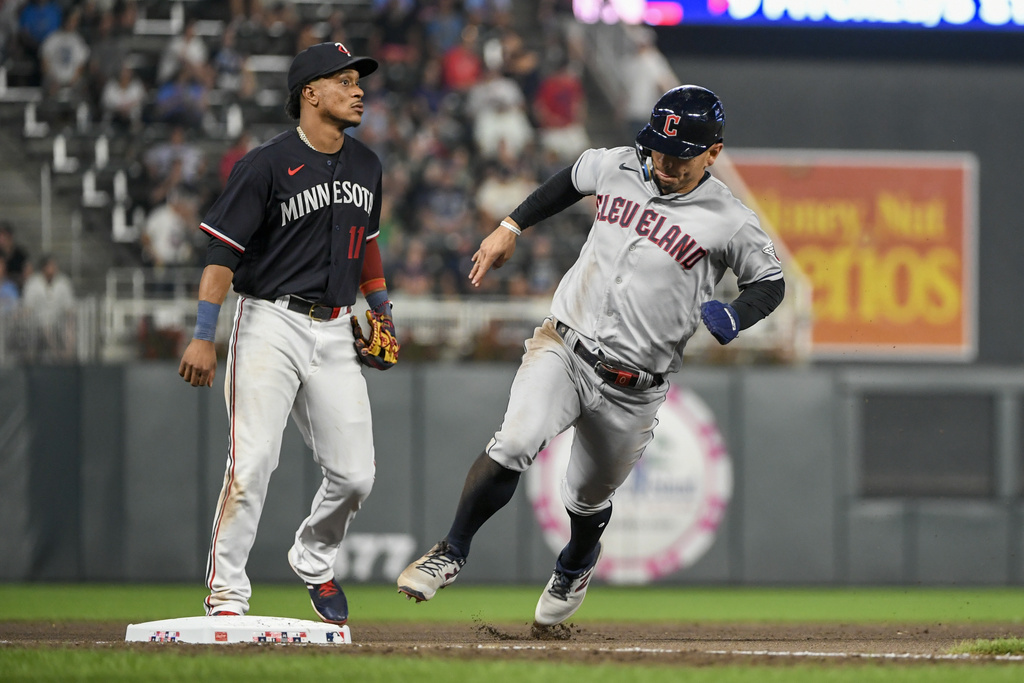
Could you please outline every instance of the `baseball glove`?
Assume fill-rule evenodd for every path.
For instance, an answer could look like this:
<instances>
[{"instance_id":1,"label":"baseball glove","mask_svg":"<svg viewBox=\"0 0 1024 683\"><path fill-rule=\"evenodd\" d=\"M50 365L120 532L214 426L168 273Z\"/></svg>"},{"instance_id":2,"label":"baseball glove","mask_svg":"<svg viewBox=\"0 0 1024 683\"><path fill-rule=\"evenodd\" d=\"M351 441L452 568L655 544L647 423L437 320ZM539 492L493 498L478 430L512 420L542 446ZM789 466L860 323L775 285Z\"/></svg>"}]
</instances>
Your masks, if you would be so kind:
<instances>
[{"instance_id":1,"label":"baseball glove","mask_svg":"<svg viewBox=\"0 0 1024 683\"><path fill-rule=\"evenodd\" d=\"M370 326L370 335L368 339L363 337L362 330L356 316L352 317L353 334L355 338L354 346L356 350L359 361L366 366L380 370L386 370L393 366L397 363L400 346L396 338L394 324L391 316L385 313L379 313L367 310L365 315Z\"/></svg>"}]
</instances>

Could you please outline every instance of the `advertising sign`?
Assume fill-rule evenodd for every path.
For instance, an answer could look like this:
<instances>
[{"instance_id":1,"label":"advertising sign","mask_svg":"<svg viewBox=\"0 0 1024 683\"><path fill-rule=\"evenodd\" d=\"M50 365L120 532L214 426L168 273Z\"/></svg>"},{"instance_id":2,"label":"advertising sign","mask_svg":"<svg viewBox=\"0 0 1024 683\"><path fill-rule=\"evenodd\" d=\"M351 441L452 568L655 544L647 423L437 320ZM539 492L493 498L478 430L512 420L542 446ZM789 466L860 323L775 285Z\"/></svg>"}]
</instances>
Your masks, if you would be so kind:
<instances>
[{"instance_id":1,"label":"advertising sign","mask_svg":"<svg viewBox=\"0 0 1024 683\"><path fill-rule=\"evenodd\" d=\"M950 154L831 151L731 150L729 156L757 204L758 213L770 224L809 279L813 290L812 356L846 360L889 357L904 360L972 360L976 354L976 310L975 293L977 164L972 154Z\"/></svg>"},{"instance_id":2,"label":"advertising sign","mask_svg":"<svg viewBox=\"0 0 1024 683\"><path fill-rule=\"evenodd\" d=\"M901 29L931 30L1024 31L1024 0L642 0L573 0L574 16L583 23L617 23L658 25L769 26L816 28Z\"/></svg>"}]
</instances>

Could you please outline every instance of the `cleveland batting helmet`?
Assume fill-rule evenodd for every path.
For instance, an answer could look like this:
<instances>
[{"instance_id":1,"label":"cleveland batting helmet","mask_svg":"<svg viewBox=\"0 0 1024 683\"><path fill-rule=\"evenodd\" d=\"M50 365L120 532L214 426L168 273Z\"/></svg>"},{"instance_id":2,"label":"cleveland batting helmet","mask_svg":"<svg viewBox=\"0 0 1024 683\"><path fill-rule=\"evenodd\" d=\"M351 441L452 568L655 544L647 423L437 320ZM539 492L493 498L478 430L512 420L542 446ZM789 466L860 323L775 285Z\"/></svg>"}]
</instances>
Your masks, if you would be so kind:
<instances>
[{"instance_id":1,"label":"cleveland batting helmet","mask_svg":"<svg viewBox=\"0 0 1024 683\"><path fill-rule=\"evenodd\" d=\"M652 150L675 157L687 159L701 154L714 144L721 141L725 117L722 103L712 91L696 85L683 85L668 91L659 99L652 111L650 121L636 136L636 148L643 167L647 170L646 158Z\"/></svg>"}]
</instances>

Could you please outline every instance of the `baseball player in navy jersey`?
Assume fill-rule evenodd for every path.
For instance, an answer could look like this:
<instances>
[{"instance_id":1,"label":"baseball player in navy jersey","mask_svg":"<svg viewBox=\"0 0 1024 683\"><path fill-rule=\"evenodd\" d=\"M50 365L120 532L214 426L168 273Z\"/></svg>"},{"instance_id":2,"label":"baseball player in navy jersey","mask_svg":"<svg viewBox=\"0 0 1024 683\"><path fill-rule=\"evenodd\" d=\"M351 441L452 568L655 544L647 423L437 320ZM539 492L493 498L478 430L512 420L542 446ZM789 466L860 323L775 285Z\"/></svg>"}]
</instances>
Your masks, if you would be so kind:
<instances>
[{"instance_id":1,"label":"baseball player in navy jersey","mask_svg":"<svg viewBox=\"0 0 1024 683\"><path fill-rule=\"evenodd\" d=\"M612 497L652 441L657 412L668 392L666 375L681 368L684 346L702 322L722 345L776 309L784 295L783 271L769 237L760 229L757 216L707 171L721 154L724 113L720 100L708 89L689 85L671 89L660 98L632 147L586 150L572 166L557 173L521 203L479 246L469 278L477 287L490 268L500 267L513 255L520 232L591 194L596 197L597 216L577 261L563 277L553 297L552 313L526 342L526 351L511 388L503 423L469 470L449 534L401 572L397 590L418 601L429 600L458 576L469 555L472 539L484 522L510 501L521 475L553 437L575 425L569 464L560 491L570 519L571 537L556 559L554 570L535 607L535 625L549 627L565 621L580 607L601 552L600 538L612 513ZM714 288L728 268L736 274L741 292L731 304L713 300Z\"/></svg>"},{"instance_id":2,"label":"baseball player in navy jersey","mask_svg":"<svg viewBox=\"0 0 1024 683\"><path fill-rule=\"evenodd\" d=\"M207 615L243 615L248 611L251 588L246 569L270 478L278 463L282 433L291 414L323 472L323 481L288 553L289 564L306 584L315 611L324 621L344 625L349 614L346 598L334 575L335 558L349 524L370 492L375 470L370 407L361 366L386 369L396 363L398 350L378 245L382 169L378 156L344 131L360 124L363 114L361 79L379 66L373 59L352 56L341 43L321 43L296 55L289 70L287 113L299 123L248 153L235 165L225 188L200 225L211 237L200 285L196 331L182 358L178 373L193 386L212 386L216 365L214 333L219 310L232 283L238 297L228 348L225 396L229 420L229 448L225 477L215 512L207 574ZM361 291L368 305L369 339L364 338L351 309Z\"/></svg>"}]
</instances>

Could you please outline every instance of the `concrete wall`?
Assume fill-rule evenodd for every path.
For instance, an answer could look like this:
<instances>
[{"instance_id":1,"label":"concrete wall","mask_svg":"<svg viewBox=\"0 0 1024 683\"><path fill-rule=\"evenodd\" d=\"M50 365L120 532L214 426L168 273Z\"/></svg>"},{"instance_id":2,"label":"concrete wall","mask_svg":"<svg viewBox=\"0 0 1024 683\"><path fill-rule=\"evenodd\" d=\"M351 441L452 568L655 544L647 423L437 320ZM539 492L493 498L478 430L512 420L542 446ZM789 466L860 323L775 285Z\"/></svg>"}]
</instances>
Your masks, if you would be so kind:
<instances>
[{"instance_id":1,"label":"concrete wall","mask_svg":"<svg viewBox=\"0 0 1024 683\"><path fill-rule=\"evenodd\" d=\"M696 564L664 579L668 582L774 584L1020 584L1024 579L1019 421L1024 373L978 369L692 368L671 378L696 392L714 412L735 467L734 494L713 546ZM174 362L130 365L9 369L0 373L0 508L6 523L0 535L0 579L202 580L213 508L226 462L227 426L221 383L212 390L196 390L180 382ZM467 469L501 421L515 365L404 365L385 373L367 373L375 421L377 476L376 487L354 524L337 572L347 580L391 582L406 562L446 533ZM294 580L284 555L321 479L297 430L289 425L250 563L250 576L256 581ZM552 562L522 485L510 505L489 522L474 544L469 581L536 582L548 576ZM863 494L864 481L873 474L863 444L884 458L899 458L928 485L946 486L944 480L927 479L942 459L962 455L977 465L982 494L940 496ZM914 417L917 438L887 439L891 426L864 407L885 398L910 405L924 397L946 407L933 419ZM919 436L943 432L961 402L987 414L969 416L986 435L974 453L955 440L956 453L942 454L942 440Z\"/></svg>"}]
</instances>

